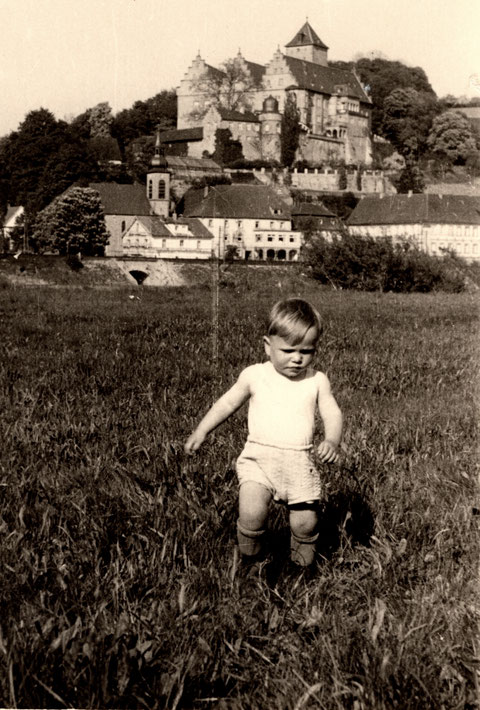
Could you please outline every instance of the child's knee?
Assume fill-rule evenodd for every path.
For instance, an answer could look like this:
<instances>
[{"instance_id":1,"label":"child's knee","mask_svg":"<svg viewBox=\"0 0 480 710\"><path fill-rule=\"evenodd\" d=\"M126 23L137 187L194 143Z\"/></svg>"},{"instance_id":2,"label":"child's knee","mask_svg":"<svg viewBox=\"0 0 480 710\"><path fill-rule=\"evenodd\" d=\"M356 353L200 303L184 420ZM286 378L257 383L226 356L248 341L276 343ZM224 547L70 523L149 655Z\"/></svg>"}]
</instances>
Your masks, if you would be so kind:
<instances>
[{"instance_id":1,"label":"child's knee","mask_svg":"<svg viewBox=\"0 0 480 710\"><path fill-rule=\"evenodd\" d=\"M290 510L290 526L292 534L299 538L307 538L311 536L315 533L317 527L318 519L317 513L315 509L308 507L309 508Z\"/></svg>"},{"instance_id":2,"label":"child's knee","mask_svg":"<svg viewBox=\"0 0 480 710\"><path fill-rule=\"evenodd\" d=\"M268 508L271 497L270 492L264 487L253 482L247 482L241 486L239 497L239 519L243 527L252 530L258 530L264 526L268 513Z\"/></svg>"}]
</instances>

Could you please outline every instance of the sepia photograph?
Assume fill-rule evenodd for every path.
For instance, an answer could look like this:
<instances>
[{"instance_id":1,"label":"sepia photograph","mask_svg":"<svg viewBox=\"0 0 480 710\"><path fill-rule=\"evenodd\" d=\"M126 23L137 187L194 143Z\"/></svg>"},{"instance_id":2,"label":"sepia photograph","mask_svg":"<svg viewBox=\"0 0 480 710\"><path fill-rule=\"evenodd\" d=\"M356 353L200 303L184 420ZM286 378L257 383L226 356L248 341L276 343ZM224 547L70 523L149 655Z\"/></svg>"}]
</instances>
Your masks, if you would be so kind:
<instances>
[{"instance_id":1,"label":"sepia photograph","mask_svg":"<svg viewBox=\"0 0 480 710\"><path fill-rule=\"evenodd\" d=\"M476 0L89 0L0 0L0 490L0 708L40 710L480 710L480 2Z\"/></svg>"}]
</instances>

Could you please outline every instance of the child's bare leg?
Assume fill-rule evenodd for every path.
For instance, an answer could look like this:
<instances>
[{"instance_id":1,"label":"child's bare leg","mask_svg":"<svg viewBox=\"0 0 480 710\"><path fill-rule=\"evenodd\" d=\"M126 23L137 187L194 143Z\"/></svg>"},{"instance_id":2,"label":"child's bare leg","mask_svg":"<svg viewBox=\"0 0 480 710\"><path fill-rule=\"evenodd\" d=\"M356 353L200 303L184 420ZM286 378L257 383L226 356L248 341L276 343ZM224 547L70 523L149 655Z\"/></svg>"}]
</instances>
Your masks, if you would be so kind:
<instances>
[{"instance_id":1,"label":"child's bare leg","mask_svg":"<svg viewBox=\"0 0 480 710\"><path fill-rule=\"evenodd\" d=\"M292 561L301 566L308 566L313 562L315 553L315 544L318 538L318 533L315 532L318 520L317 511L313 505L305 504L298 506L291 506L290 511L291 545L291 557Z\"/></svg>"},{"instance_id":2,"label":"child's bare leg","mask_svg":"<svg viewBox=\"0 0 480 710\"><path fill-rule=\"evenodd\" d=\"M258 554L261 550L262 538L268 513L268 507L272 496L269 490L262 485L252 481L247 481L240 486L239 497L239 517L237 523L237 536L239 548L241 554L250 557Z\"/></svg>"}]
</instances>

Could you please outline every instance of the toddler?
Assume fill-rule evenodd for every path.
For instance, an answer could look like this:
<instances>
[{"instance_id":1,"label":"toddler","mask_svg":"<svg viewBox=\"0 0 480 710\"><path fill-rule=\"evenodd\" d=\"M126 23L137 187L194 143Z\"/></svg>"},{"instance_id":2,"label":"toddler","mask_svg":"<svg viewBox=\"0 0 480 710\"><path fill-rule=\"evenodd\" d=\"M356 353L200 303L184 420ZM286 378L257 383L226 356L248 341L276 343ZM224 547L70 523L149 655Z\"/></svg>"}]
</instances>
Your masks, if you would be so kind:
<instances>
[{"instance_id":1,"label":"toddler","mask_svg":"<svg viewBox=\"0 0 480 710\"><path fill-rule=\"evenodd\" d=\"M186 442L185 450L189 455L198 450L208 434L249 400L247 441L236 465L239 484L239 513L237 528L239 550L244 557L252 558L260 554L270 500L281 501L288 505L291 534L291 559L302 567L313 563L315 551L318 501L323 497L322 482L312 457L316 407L323 421L324 437L317 449L318 460L323 463L336 463L342 432L342 414L332 393L327 375L312 367L322 329L320 315L311 304L301 299L293 298L279 301L272 309L266 334L263 339L268 361L250 366L241 372L236 382L209 410Z\"/></svg>"}]
</instances>

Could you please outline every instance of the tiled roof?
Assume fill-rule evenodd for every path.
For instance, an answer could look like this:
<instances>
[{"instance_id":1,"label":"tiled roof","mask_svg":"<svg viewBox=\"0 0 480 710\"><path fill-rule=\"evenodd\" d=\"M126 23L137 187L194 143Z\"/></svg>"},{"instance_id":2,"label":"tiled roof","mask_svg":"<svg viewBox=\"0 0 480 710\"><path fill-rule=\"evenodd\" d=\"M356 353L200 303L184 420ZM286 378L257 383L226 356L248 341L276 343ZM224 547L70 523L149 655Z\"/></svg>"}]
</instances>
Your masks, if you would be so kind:
<instances>
[{"instance_id":1,"label":"tiled roof","mask_svg":"<svg viewBox=\"0 0 480 710\"><path fill-rule=\"evenodd\" d=\"M259 122L258 117L254 114L247 111L243 113L239 111L228 109L221 106L216 106L217 110L221 116L222 120L230 121L249 122Z\"/></svg>"},{"instance_id":2,"label":"tiled roof","mask_svg":"<svg viewBox=\"0 0 480 710\"><path fill-rule=\"evenodd\" d=\"M233 184L231 185L218 185L210 187L207 192L203 189L191 189L184 195L184 212L185 216L206 217L215 217L237 219L290 219L290 207L281 200L271 187L263 185Z\"/></svg>"},{"instance_id":3,"label":"tiled roof","mask_svg":"<svg viewBox=\"0 0 480 710\"><path fill-rule=\"evenodd\" d=\"M171 232L167 228L163 219L157 216L142 216L137 219L147 230L153 237L170 237L172 236Z\"/></svg>"},{"instance_id":4,"label":"tiled roof","mask_svg":"<svg viewBox=\"0 0 480 710\"><path fill-rule=\"evenodd\" d=\"M311 90L330 95L337 93L337 87L341 86L346 88L348 96L357 98L364 102L372 103L354 73L346 70L330 66L323 66L315 63L284 55L285 60L291 72L295 78L296 83L299 88L304 89Z\"/></svg>"},{"instance_id":5,"label":"tiled roof","mask_svg":"<svg viewBox=\"0 0 480 710\"><path fill-rule=\"evenodd\" d=\"M175 219L166 219L164 220L167 225L172 224L186 224L188 227L192 237L201 238L213 238L213 236L209 229L203 225L203 224L199 219L191 217L179 217Z\"/></svg>"},{"instance_id":6,"label":"tiled roof","mask_svg":"<svg viewBox=\"0 0 480 710\"><path fill-rule=\"evenodd\" d=\"M336 215L323 205L323 203L303 202L293 206L291 210L292 217L297 216L321 216L336 217Z\"/></svg>"},{"instance_id":7,"label":"tiled roof","mask_svg":"<svg viewBox=\"0 0 480 710\"><path fill-rule=\"evenodd\" d=\"M194 128L177 129L173 129L169 131L164 131L159 134L160 142L164 143L181 142L186 141L203 140L203 127L192 127Z\"/></svg>"},{"instance_id":8,"label":"tiled roof","mask_svg":"<svg viewBox=\"0 0 480 710\"><path fill-rule=\"evenodd\" d=\"M297 33L293 39L286 45L287 47L304 46L314 45L323 49L329 49L320 39L309 23L308 24L308 20L303 26Z\"/></svg>"},{"instance_id":9,"label":"tiled roof","mask_svg":"<svg viewBox=\"0 0 480 710\"><path fill-rule=\"evenodd\" d=\"M266 67L257 63L244 60L251 74L253 80L256 85L260 85L261 84Z\"/></svg>"},{"instance_id":10,"label":"tiled roof","mask_svg":"<svg viewBox=\"0 0 480 710\"><path fill-rule=\"evenodd\" d=\"M151 212L150 204L145 193L145 187L139 184L97 183L90 183L89 188L96 190L99 194L105 215L149 215Z\"/></svg>"},{"instance_id":11,"label":"tiled roof","mask_svg":"<svg viewBox=\"0 0 480 710\"><path fill-rule=\"evenodd\" d=\"M348 219L348 225L401 224L433 223L446 224L480 224L480 197L460 195L416 194L409 195L398 194L379 197L364 197L357 205Z\"/></svg>"},{"instance_id":12,"label":"tiled roof","mask_svg":"<svg viewBox=\"0 0 480 710\"><path fill-rule=\"evenodd\" d=\"M137 218L153 237L164 237L195 238L208 238L212 239L213 235L197 218L180 218L176 219L170 218L163 218L159 216L144 216ZM189 233L181 233L175 234L174 225L186 225Z\"/></svg>"},{"instance_id":13,"label":"tiled roof","mask_svg":"<svg viewBox=\"0 0 480 710\"><path fill-rule=\"evenodd\" d=\"M221 168L214 160L207 158L197 158L186 156L173 156L167 155L167 159L168 167L174 171L177 170L200 170L221 172Z\"/></svg>"}]
</instances>

